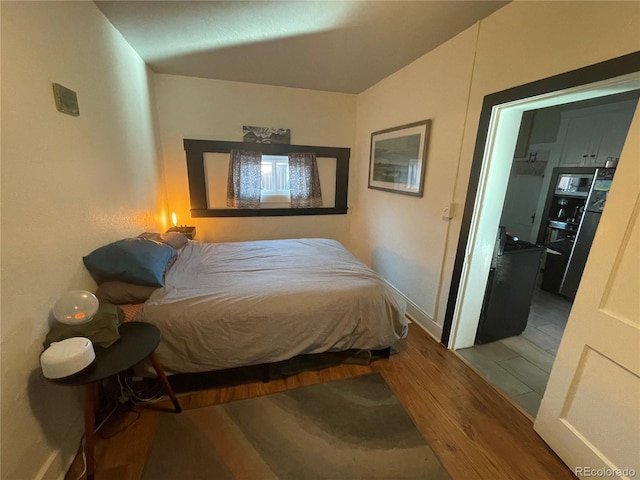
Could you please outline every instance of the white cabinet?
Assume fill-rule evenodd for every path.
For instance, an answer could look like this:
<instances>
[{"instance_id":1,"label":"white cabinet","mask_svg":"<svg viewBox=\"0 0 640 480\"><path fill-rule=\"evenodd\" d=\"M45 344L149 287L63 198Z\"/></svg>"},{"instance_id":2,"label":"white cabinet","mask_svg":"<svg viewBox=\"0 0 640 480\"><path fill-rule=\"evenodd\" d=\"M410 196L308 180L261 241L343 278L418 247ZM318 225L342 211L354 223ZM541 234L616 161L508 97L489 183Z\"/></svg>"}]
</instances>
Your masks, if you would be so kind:
<instances>
[{"instance_id":1,"label":"white cabinet","mask_svg":"<svg viewBox=\"0 0 640 480\"><path fill-rule=\"evenodd\" d=\"M587 166L592 167L603 166L607 160L619 158L636 106L637 101L627 101L614 104L606 105L565 112L562 113L558 139L562 146L559 162L560 166Z\"/></svg>"},{"instance_id":2,"label":"white cabinet","mask_svg":"<svg viewBox=\"0 0 640 480\"><path fill-rule=\"evenodd\" d=\"M549 150L549 145L555 144L557 137L560 121L560 114L558 109L547 108L547 109L527 111L523 112L521 124L514 154L514 160L517 162L535 162L537 154L540 150Z\"/></svg>"},{"instance_id":3,"label":"white cabinet","mask_svg":"<svg viewBox=\"0 0 640 480\"><path fill-rule=\"evenodd\" d=\"M602 125L601 138L596 161L596 166L604 165L607 159L611 158L615 159L619 158L633 117L633 110L627 114L607 115Z\"/></svg>"},{"instance_id":4,"label":"white cabinet","mask_svg":"<svg viewBox=\"0 0 640 480\"><path fill-rule=\"evenodd\" d=\"M560 161L560 166L591 166L597 157L600 141L599 135L600 129L600 124L597 117L591 116L578 116L566 118L566 125L563 125L566 129Z\"/></svg>"},{"instance_id":5,"label":"white cabinet","mask_svg":"<svg viewBox=\"0 0 640 480\"><path fill-rule=\"evenodd\" d=\"M524 160L528 153L529 144L533 121L535 111L525 111L523 114L514 154L515 161Z\"/></svg>"}]
</instances>

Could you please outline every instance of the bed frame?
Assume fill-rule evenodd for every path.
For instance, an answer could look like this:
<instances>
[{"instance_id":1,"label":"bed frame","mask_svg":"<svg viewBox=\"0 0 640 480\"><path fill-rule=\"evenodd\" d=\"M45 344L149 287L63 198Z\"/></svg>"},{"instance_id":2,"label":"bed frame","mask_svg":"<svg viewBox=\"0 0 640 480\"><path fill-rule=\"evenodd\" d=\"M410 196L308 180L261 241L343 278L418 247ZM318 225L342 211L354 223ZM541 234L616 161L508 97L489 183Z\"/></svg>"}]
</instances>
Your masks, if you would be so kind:
<instances>
[{"instance_id":1,"label":"bed frame","mask_svg":"<svg viewBox=\"0 0 640 480\"><path fill-rule=\"evenodd\" d=\"M284 378L305 371L319 370L342 364L356 357L357 350L350 350L342 352L328 352L297 356L291 359L273 363L269 363L204 372L175 374L170 376L169 380L173 389L177 393L182 393L225 386L245 384L260 381L268 383L273 379ZM371 350L370 361L389 358L391 353L391 347L378 350Z\"/></svg>"}]
</instances>

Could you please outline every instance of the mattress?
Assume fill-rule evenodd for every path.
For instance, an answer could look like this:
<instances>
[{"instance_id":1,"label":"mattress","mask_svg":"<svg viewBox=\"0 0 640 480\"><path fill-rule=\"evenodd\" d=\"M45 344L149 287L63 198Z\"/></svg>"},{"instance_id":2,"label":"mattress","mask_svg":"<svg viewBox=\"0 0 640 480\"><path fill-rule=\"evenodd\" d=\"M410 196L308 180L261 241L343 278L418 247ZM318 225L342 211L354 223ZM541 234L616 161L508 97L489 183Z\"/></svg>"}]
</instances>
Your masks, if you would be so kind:
<instances>
[{"instance_id":1,"label":"mattress","mask_svg":"<svg viewBox=\"0 0 640 480\"><path fill-rule=\"evenodd\" d=\"M298 355L353 349L380 349L388 347L407 334L407 321L404 315L404 304L375 272L359 261L337 241L326 239L289 239L225 243L205 243L190 241L182 250L165 275L165 286L155 291L139 312L137 320L152 323L161 330L162 340L156 352L164 367L171 372L199 372L281 361Z\"/></svg>"}]
</instances>

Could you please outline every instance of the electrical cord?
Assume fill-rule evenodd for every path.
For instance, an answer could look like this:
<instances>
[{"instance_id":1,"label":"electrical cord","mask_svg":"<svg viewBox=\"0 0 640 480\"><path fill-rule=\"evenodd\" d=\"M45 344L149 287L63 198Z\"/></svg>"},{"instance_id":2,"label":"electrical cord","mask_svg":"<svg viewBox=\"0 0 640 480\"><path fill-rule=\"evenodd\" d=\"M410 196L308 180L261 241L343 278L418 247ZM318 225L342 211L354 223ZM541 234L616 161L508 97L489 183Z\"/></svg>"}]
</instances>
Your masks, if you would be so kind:
<instances>
[{"instance_id":1,"label":"electrical cord","mask_svg":"<svg viewBox=\"0 0 640 480\"><path fill-rule=\"evenodd\" d=\"M156 383L149 388L135 388L130 384L127 372L116 376L118 384L119 395L115 398L111 397L115 401L115 405L94 430L96 434L100 429L112 416L117 410L120 405L129 402L135 405L139 405L155 401L161 398L164 392L162 385L160 383ZM86 473L87 468L85 448L86 444L86 436L83 434L80 441L80 448L83 464L83 470L76 480L81 480ZM108 439L113 437L124 431L137 422L141 415L139 411L133 411L135 418L123 427L109 435L101 435L101 438Z\"/></svg>"},{"instance_id":2,"label":"electrical cord","mask_svg":"<svg viewBox=\"0 0 640 480\"><path fill-rule=\"evenodd\" d=\"M85 474L87 470L86 456L84 447L85 441L85 435L83 434L80 441L80 449L83 461L83 469L81 473L76 479L77 480L81 480L82 478Z\"/></svg>"},{"instance_id":3,"label":"electrical cord","mask_svg":"<svg viewBox=\"0 0 640 480\"><path fill-rule=\"evenodd\" d=\"M164 392L162 385L158 382L147 383L146 385L134 386L129 382L129 374L125 373L117 376L118 386L120 392L119 401L123 403L129 402L135 405L140 405L158 400L163 396Z\"/></svg>"},{"instance_id":4,"label":"electrical cord","mask_svg":"<svg viewBox=\"0 0 640 480\"><path fill-rule=\"evenodd\" d=\"M83 463L83 468L82 473L78 476L76 480L81 480L86 473L87 469L86 456L85 450L86 440L86 436L87 435L83 434L80 441L80 449L82 457ZM113 408L105 417L94 429L94 433L97 433L102 426L111 418L118 408L118 404L116 403ZM139 417L139 413L138 416L131 424L135 423L135 422ZM122 431L131 425L127 425Z\"/></svg>"},{"instance_id":5,"label":"electrical cord","mask_svg":"<svg viewBox=\"0 0 640 480\"><path fill-rule=\"evenodd\" d=\"M100 428L104 425L115 412L118 408L118 404L116 404L113 408L107 415L99 424L98 426L94 428L94 433L97 433Z\"/></svg>"}]
</instances>

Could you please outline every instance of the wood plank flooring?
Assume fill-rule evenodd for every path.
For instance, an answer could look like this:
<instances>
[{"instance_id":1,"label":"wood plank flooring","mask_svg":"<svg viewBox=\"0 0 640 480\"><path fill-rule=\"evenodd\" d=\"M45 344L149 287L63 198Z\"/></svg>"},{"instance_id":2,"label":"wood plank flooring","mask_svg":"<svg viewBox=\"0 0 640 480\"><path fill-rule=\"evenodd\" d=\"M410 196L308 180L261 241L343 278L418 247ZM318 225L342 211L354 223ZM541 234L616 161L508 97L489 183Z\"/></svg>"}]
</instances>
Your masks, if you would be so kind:
<instances>
[{"instance_id":1,"label":"wood plank flooring","mask_svg":"<svg viewBox=\"0 0 640 480\"><path fill-rule=\"evenodd\" d=\"M481 377L453 352L446 349L418 327L412 324L404 350L388 359L377 360L369 366L342 365L318 371L310 371L267 383L260 382L214 389L178 396L183 408L188 409L262 395L313 384L374 372L382 374L452 478L464 480L472 479L511 480L517 478L551 479L556 480L576 478L534 431L530 420L504 396ZM95 480L139 480L142 474L160 409L171 411L170 402L164 402L135 409L141 415L134 423L137 414L131 412L113 418L104 426L103 437L130 424L130 426L109 438L97 440ZM65 479L75 480L82 472L82 458L77 456Z\"/></svg>"}]
</instances>

